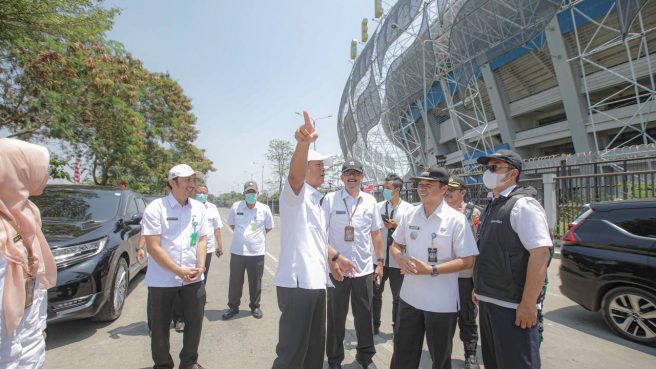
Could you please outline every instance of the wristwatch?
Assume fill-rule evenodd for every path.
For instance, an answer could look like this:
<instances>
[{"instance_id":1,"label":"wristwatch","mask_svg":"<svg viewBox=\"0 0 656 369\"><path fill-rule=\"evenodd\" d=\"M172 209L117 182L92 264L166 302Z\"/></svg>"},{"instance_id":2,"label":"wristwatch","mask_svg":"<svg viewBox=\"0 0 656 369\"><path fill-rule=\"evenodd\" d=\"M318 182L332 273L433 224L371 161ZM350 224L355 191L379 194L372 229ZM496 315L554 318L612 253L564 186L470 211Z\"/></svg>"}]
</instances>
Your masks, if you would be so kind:
<instances>
[{"instance_id":1,"label":"wristwatch","mask_svg":"<svg viewBox=\"0 0 656 369\"><path fill-rule=\"evenodd\" d=\"M384 258L378 258L377 261L378 264L383 264L384 266Z\"/></svg>"},{"instance_id":2,"label":"wristwatch","mask_svg":"<svg viewBox=\"0 0 656 369\"><path fill-rule=\"evenodd\" d=\"M332 259L332 262L336 262L339 257L341 254L342 253L338 252L332 257L331 261Z\"/></svg>"},{"instance_id":3,"label":"wristwatch","mask_svg":"<svg viewBox=\"0 0 656 369\"><path fill-rule=\"evenodd\" d=\"M440 274L438 270L437 269L437 265L433 265L432 267L431 276L434 277L439 275Z\"/></svg>"}]
</instances>

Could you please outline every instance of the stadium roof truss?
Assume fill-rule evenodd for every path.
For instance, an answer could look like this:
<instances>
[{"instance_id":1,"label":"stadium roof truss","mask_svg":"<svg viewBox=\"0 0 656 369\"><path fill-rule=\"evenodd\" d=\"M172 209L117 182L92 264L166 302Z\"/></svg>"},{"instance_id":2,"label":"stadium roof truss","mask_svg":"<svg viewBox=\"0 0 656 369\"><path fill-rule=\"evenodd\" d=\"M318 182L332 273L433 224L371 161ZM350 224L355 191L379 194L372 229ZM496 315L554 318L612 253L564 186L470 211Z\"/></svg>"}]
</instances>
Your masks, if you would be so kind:
<instances>
[{"instance_id":1,"label":"stadium roof truss","mask_svg":"<svg viewBox=\"0 0 656 369\"><path fill-rule=\"evenodd\" d=\"M597 30L582 37L576 33L576 56L569 61L579 64L591 118L596 113L604 114L604 107L625 91L633 90L631 98L640 106L631 118L622 122L623 126L612 141L604 145L595 137L598 152L622 146L620 139L626 139L626 131L641 135L644 144L652 143L654 138L648 135L645 115L656 109L654 75L647 43L647 37L653 37L654 29L645 26L640 10L648 0L616 0L602 19L589 17L575 5L583 0L399 0L382 20L356 60L343 92L338 115L338 132L343 155L359 158L373 175L375 181L380 182L387 173L415 174L427 164L426 140L428 113L438 102L429 107L428 91L437 87L448 111L458 146L464 157L463 166L466 171L474 157L495 148L489 124L494 113L486 111L480 67L519 47L527 47L540 36L558 11L569 12L575 23L583 19L594 24ZM587 89L586 79L589 68L605 72L627 83L620 91L615 91L606 98L592 98L592 92ZM629 60L629 73L621 74L597 60L596 55L612 48L624 48ZM638 65L648 69L648 78L638 76L635 72ZM545 47L543 42L531 48Z\"/></svg>"}]
</instances>

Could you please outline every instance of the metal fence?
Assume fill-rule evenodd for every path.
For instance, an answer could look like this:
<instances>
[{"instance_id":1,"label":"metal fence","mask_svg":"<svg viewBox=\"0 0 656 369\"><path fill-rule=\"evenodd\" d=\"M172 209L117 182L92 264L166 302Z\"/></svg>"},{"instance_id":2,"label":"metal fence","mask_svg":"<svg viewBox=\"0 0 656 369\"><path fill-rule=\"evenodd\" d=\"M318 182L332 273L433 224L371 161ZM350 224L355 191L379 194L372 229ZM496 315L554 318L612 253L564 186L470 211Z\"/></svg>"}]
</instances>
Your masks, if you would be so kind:
<instances>
[{"instance_id":1,"label":"metal fence","mask_svg":"<svg viewBox=\"0 0 656 369\"><path fill-rule=\"evenodd\" d=\"M656 198L656 170L643 170L641 171L591 174L560 176L555 178L557 206L557 225L554 233L561 235L566 232L570 225L585 208L587 204L606 201L632 200L650 198Z\"/></svg>"}]
</instances>

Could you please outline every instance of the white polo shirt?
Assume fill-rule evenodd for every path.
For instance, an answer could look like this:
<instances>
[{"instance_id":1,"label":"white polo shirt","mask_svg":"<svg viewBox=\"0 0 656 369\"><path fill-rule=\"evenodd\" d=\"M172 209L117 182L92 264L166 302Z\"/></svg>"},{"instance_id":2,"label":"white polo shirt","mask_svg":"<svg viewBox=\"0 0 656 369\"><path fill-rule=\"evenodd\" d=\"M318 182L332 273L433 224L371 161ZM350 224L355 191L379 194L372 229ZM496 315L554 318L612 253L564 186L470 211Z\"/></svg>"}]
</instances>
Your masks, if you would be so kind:
<instances>
[{"instance_id":1,"label":"white polo shirt","mask_svg":"<svg viewBox=\"0 0 656 369\"><path fill-rule=\"evenodd\" d=\"M326 214L329 244L344 256L355 264L359 272L354 275L357 277L374 273L374 251L372 251L371 232L377 231L382 228L382 221L375 198L370 194L360 191L358 198L354 198L345 190L340 190L327 194L323 202L323 208ZM345 241L345 229L349 224L354 227L354 241ZM351 216L351 222L348 221Z\"/></svg>"},{"instance_id":2,"label":"white polo shirt","mask_svg":"<svg viewBox=\"0 0 656 369\"><path fill-rule=\"evenodd\" d=\"M209 202L205 202L207 221L209 226L211 227L212 231L207 237L207 253L212 253L216 250L216 246L217 242L214 234L214 230L223 228L223 224L218 211L217 207L213 204Z\"/></svg>"},{"instance_id":3,"label":"white polo shirt","mask_svg":"<svg viewBox=\"0 0 656 369\"><path fill-rule=\"evenodd\" d=\"M413 210L415 206L401 199L398 205L394 208L390 201L382 201L378 203L378 206L381 216L386 215L395 221L399 225L402 215L408 211ZM398 269L401 267L388 249L387 240L389 229L385 227L383 222L382 234L384 257L387 262L387 255L389 255L389 267Z\"/></svg>"},{"instance_id":4,"label":"white polo shirt","mask_svg":"<svg viewBox=\"0 0 656 369\"><path fill-rule=\"evenodd\" d=\"M269 207L257 201L252 209L248 208L247 203L244 200L235 202L229 210L227 224L234 227L231 245L231 254L247 256L259 256L265 254L266 231L274 228L273 216Z\"/></svg>"},{"instance_id":5,"label":"white polo shirt","mask_svg":"<svg viewBox=\"0 0 656 369\"><path fill-rule=\"evenodd\" d=\"M398 227L393 236L396 243L406 246L405 254L410 257L414 257L430 265L438 265L459 258L478 255L478 250L470 227L465 216L442 201L433 213L426 217L423 204L418 206L404 214ZM405 302L418 309L431 312L446 313L458 312L459 308L458 272L442 274L437 276L425 275L405 275L400 295ZM436 251L437 262L429 261L429 251Z\"/></svg>"},{"instance_id":6,"label":"white polo shirt","mask_svg":"<svg viewBox=\"0 0 656 369\"><path fill-rule=\"evenodd\" d=\"M510 219L511 227L517 234L525 249L530 250L535 248L553 245L545 211L539 202L534 198L526 196L517 200L511 210ZM480 300L500 306L513 309L517 308L518 304L500 300L482 295L476 294L476 297ZM518 186L514 185L509 187L498 195L506 197ZM541 304L537 304L537 308L541 309Z\"/></svg>"},{"instance_id":7,"label":"white polo shirt","mask_svg":"<svg viewBox=\"0 0 656 369\"><path fill-rule=\"evenodd\" d=\"M324 289L328 286L327 241L326 224L324 214L319 203L324 195L305 182L296 196L287 179L279 200L281 224L280 228L281 238L279 262L275 280L276 286L291 288L318 289Z\"/></svg>"},{"instance_id":8,"label":"white polo shirt","mask_svg":"<svg viewBox=\"0 0 656 369\"><path fill-rule=\"evenodd\" d=\"M206 209L203 203L190 198L187 203L182 207L170 192L166 197L160 198L153 201L146 208L142 221L142 231L144 236L159 235L161 248L166 252L173 262L182 267L197 268L197 249L198 239L203 236L207 236L213 232L207 221ZM146 287L175 287L200 281L204 278L202 274L200 279L187 283L166 268L158 264L150 255L145 280ZM197 233L195 245L191 245L193 232Z\"/></svg>"}]
</instances>

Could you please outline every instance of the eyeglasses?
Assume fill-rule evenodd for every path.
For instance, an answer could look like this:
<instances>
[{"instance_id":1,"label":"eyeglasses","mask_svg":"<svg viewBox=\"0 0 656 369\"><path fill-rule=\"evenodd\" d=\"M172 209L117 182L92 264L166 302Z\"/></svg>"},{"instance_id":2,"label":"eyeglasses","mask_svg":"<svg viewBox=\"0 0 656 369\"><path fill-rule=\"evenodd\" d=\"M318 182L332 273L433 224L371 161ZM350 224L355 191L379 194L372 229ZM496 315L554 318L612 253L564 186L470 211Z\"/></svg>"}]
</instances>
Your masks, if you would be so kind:
<instances>
[{"instance_id":1,"label":"eyeglasses","mask_svg":"<svg viewBox=\"0 0 656 369\"><path fill-rule=\"evenodd\" d=\"M358 176L362 174L358 171L354 170L348 170L344 172L343 171L342 175L347 176Z\"/></svg>"},{"instance_id":2,"label":"eyeglasses","mask_svg":"<svg viewBox=\"0 0 656 369\"><path fill-rule=\"evenodd\" d=\"M510 166L502 166L494 164L490 165L485 165L484 168L489 171L493 173L494 173L498 170L496 169L515 169L514 167Z\"/></svg>"}]
</instances>

